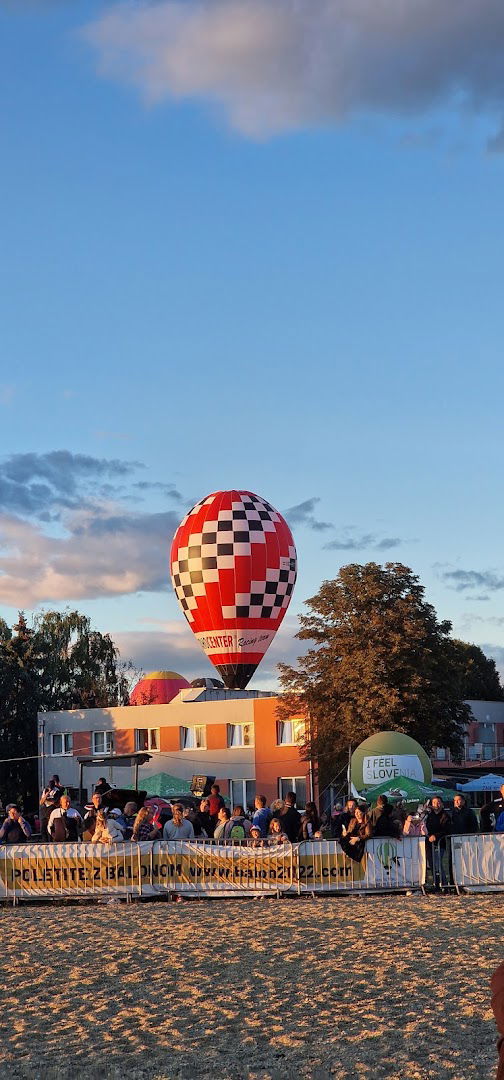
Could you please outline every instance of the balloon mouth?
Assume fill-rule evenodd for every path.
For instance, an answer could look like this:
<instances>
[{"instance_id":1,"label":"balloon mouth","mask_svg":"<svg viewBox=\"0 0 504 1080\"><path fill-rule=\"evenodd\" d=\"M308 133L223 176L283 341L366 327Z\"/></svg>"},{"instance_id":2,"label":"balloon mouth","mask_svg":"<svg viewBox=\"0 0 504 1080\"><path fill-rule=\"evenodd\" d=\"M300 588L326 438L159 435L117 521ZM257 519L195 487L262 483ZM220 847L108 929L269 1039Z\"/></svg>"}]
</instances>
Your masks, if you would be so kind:
<instances>
[{"instance_id":1,"label":"balloon mouth","mask_svg":"<svg viewBox=\"0 0 504 1080\"><path fill-rule=\"evenodd\" d=\"M216 665L216 670L218 670L224 683L226 689L231 690L245 690L257 668L258 664L230 664L228 665Z\"/></svg>"}]
</instances>

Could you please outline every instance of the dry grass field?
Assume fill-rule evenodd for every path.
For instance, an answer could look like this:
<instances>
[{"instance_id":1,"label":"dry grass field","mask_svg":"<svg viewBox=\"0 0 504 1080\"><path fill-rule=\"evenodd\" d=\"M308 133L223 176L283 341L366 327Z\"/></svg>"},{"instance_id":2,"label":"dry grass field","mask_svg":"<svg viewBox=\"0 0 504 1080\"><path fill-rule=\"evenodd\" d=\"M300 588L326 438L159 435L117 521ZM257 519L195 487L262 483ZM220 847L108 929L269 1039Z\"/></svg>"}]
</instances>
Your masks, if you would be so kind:
<instances>
[{"instance_id":1,"label":"dry grass field","mask_svg":"<svg viewBox=\"0 0 504 1080\"><path fill-rule=\"evenodd\" d=\"M489 975L504 955L504 896L413 897L235 900L83 906L35 905L1 911L2 985L0 1075L15 1080L102 1078L141 1080L283 1080L289 1078L356 1080L494 1080L496 1031L489 1003Z\"/></svg>"}]
</instances>

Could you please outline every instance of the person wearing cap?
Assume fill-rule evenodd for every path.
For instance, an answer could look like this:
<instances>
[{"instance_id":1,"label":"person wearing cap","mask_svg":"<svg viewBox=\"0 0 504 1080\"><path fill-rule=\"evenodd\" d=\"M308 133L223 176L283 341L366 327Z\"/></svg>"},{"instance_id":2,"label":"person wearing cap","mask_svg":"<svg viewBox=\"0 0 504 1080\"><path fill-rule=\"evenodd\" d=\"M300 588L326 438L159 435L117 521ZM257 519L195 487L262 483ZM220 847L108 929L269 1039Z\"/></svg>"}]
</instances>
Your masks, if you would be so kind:
<instances>
[{"instance_id":1,"label":"person wearing cap","mask_svg":"<svg viewBox=\"0 0 504 1080\"><path fill-rule=\"evenodd\" d=\"M7 807L7 815L0 829L0 842L7 844L17 844L24 843L31 837L31 831L30 827L23 817L16 805L11 803Z\"/></svg>"},{"instance_id":2,"label":"person wearing cap","mask_svg":"<svg viewBox=\"0 0 504 1080\"><path fill-rule=\"evenodd\" d=\"M96 828L96 821L98 812L101 808L102 804L102 796L95 791L91 798L91 802L85 805L85 812L83 820L83 839L90 842L91 840Z\"/></svg>"},{"instance_id":3,"label":"person wearing cap","mask_svg":"<svg viewBox=\"0 0 504 1080\"><path fill-rule=\"evenodd\" d=\"M83 822L81 816L78 811L71 807L71 799L66 793L60 797L60 805L52 811L48 824L48 832L51 839L54 843L75 842L81 838Z\"/></svg>"},{"instance_id":4,"label":"person wearing cap","mask_svg":"<svg viewBox=\"0 0 504 1080\"><path fill-rule=\"evenodd\" d=\"M61 795L65 792L57 774L54 774L47 785L44 787L40 801L40 822L42 842L49 842L48 824L52 811L59 806Z\"/></svg>"},{"instance_id":5,"label":"person wearing cap","mask_svg":"<svg viewBox=\"0 0 504 1080\"><path fill-rule=\"evenodd\" d=\"M248 842L248 846L254 848L260 848L264 846L266 842L262 835L260 825L252 823L249 837Z\"/></svg>"}]
</instances>

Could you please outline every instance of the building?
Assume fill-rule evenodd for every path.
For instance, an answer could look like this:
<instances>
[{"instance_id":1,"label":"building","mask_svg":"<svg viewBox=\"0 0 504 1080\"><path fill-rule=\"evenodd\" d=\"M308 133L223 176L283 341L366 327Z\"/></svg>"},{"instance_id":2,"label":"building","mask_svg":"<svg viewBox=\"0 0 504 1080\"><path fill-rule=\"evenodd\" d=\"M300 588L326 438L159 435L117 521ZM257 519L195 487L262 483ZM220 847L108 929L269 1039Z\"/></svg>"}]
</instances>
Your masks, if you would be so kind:
<instances>
[{"instance_id":1,"label":"building","mask_svg":"<svg viewBox=\"0 0 504 1080\"><path fill-rule=\"evenodd\" d=\"M467 700L473 714L464 738L464 750L462 758L455 758L447 748L436 747L432 756L433 767L436 773L444 771L448 774L453 775L458 772L476 775L480 772L504 772L504 701Z\"/></svg>"},{"instance_id":2,"label":"building","mask_svg":"<svg viewBox=\"0 0 504 1080\"><path fill-rule=\"evenodd\" d=\"M317 794L310 764L302 759L300 750L305 734L305 720L299 716L282 723L276 716L278 696L252 691L192 689L182 690L169 704L129 706L41 713L39 717L40 787L56 772L64 785L75 790L79 788L79 758L99 758L96 764L86 768L84 779L86 795L101 775L118 787L132 784L132 770L114 762L112 756L146 752L151 758L139 768L138 781L140 790L147 776L165 772L190 781L193 775L215 776L223 792L232 802L252 806L255 793L267 796L268 803L294 789L300 809Z\"/></svg>"}]
</instances>

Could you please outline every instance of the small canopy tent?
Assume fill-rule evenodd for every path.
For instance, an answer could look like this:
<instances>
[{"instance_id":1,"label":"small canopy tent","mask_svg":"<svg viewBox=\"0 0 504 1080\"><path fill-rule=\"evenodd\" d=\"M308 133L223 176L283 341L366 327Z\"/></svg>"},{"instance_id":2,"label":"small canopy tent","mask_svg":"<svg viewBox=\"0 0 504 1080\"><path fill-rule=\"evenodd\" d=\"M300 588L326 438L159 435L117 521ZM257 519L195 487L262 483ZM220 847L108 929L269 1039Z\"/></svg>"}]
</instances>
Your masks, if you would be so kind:
<instances>
[{"instance_id":1,"label":"small canopy tent","mask_svg":"<svg viewBox=\"0 0 504 1080\"><path fill-rule=\"evenodd\" d=\"M495 774L487 774L483 776L475 778L463 784L457 784L457 789L462 792L494 791L499 792L501 787L504 783L504 776Z\"/></svg>"},{"instance_id":2,"label":"small canopy tent","mask_svg":"<svg viewBox=\"0 0 504 1080\"><path fill-rule=\"evenodd\" d=\"M374 805L379 795L384 794L390 799L403 799L408 803L414 803L423 802L436 795L447 801L452 800L456 792L448 788L438 787L434 784L426 784L408 777L400 776L385 782L378 786L368 790L363 793L369 803Z\"/></svg>"},{"instance_id":3,"label":"small canopy tent","mask_svg":"<svg viewBox=\"0 0 504 1080\"><path fill-rule=\"evenodd\" d=\"M185 780L163 772L146 777L142 777L142 788L147 791L148 796L154 796L170 798L191 794L191 790L190 783Z\"/></svg>"}]
</instances>

